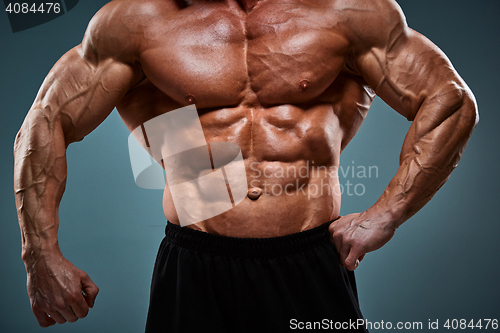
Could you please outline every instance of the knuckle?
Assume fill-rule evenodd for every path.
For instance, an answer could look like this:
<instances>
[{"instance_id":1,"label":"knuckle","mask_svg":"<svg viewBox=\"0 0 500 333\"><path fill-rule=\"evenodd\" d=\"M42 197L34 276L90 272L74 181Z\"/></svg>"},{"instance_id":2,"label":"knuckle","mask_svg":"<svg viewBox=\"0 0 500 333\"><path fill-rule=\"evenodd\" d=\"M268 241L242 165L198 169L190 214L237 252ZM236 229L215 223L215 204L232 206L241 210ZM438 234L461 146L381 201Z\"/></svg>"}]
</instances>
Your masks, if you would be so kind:
<instances>
[{"instance_id":1,"label":"knuckle","mask_svg":"<svg viewBox=\"0 0 500 333\"><path fill-rule=\"evenodd\" d=\"M31 305L31 307L34 312L38 312L42 310L42 309L41 305L37 302L32 302Z\"/></svg>"},{"instance_id":2,"label":"knuckle","mask_svg":"<svg viewBox=\"0 0 500 333\"><path fill-rule=\"evenodd\" d=\"M77 295L73 292L66 294L65 297L66 301L70 303L73 303L77 301Z\"/></svg>"},{"instance_id":3,"label":"knuckle","mask_svg":"<svg viewBox=\"0 0 500 333\"><path fill-rule=\"evenodd\" d=\"M63 300L59 299L57 299L52 305L53 308L59 311L59 310L63 310L64 309L66 304L65 303Z\"/></svg>"},{"instance_id":4,"label":"knuckle","mask_svg":"<svg viewBox=\"0 0 500 333\"><path fill-rule=\"evenodd\" d=\"M84 318L88 315L89 311L88 307L86 307L81 314L78 315L78 318Z\"/></svg>"},{"instance_id":5,"label":"knuckle","mask_svg":"<svg viewBox=\"0 0 500 333\"><path fill-rule=\"evenodd\" d=\"M85 279L89 279L89 275L84 271L80 270L81 277Z\"/></svg>"},{"instance_id":6,"label":"knuckle","mask_svg":"<svg viewBox=\"0 0 500 333\"><path fill-rule=\"evenodd\" d=\"M343 235L340 231L336 231L332 234L332 238L335 240L342 240L343 236Z\"/></svg>"},{"instance_id":7,"label":"knuckle","mask_svg":"<svg viewBox=\"0 0 500 333\"><path fill-rule=\"evenodd\" d=\"M360 239L354 238L351 240L353 247L356 247L357 249L361 249L363 245L363 243Z\"/></svg>"},{"instance_id":8,"label":"knuckle","mask_svg":"<svg viewBox=\"0 0 500 333\"><path fill-rule=\"evenodd\" d=\"M42 304L40 302L36 302L32 304L32 311L37 315L44 315L50 308L50 304L46 303Z\"/></svg>"},{"instance_id":9,"label":"knuckle","mask_svg":"<svg viewBox=\"0 0 500 333\"><path fill-rule=\"evenodd\" d=\"M349 246L351 246L353 243L353 239L351 235L343 235L342 241L343 239L343 244L345 244Z\"/></svg>"},{"instance_id":10,"label":"knuckle","mask_svg":"<svg viewBox=\"0 0 500 333\"><path fill-rule=\"evenodd\" d=\"M82 295L82 291L79 289L75 289L68 293L66 296L67 301L68 301L73 304L79 302L81 299Z\"/></svg>"}]
</instances>

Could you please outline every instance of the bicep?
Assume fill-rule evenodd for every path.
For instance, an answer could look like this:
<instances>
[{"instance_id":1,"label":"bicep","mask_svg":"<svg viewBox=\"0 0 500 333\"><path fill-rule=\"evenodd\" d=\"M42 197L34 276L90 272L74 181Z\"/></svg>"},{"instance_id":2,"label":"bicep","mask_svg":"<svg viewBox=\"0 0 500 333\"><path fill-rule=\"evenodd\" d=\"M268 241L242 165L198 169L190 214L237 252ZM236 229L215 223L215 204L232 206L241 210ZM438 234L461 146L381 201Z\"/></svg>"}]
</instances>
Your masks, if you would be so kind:
<instances>
[{"instance_id":1,"label":"bicep","mask_svg":"<svg viewBox=\"0 0 500 333\"><path fill-rule=\"evenodd\" d=\"M469 95L470 91L455 70L447 57L441 50L425 37L417 32L403 25L387 39L387 45L372 48L357 59L356 65L365 80L386 103L410 120L414 120L418 111L424 107L432 107L435 119L432 123L439 123L451 114L462 102L465 95Z\"/></svg>"},{"instance_id":2,"label":"bicep","mask_svg":"<svg viewBox=\"0 0 500 333\"><path fill-rule=\"evenodd\" d=\"M56 123L61 126L67 146L71 142L80 140L98 126L110 113L116 104L129 89L133 85L136 72L132 66L117 61L112 58L108 58L98 62L89 60L82 50L83 46L79 45L66 53L53 67L45 79L31 108L30 113L40 113L51 123Z\"/></svg>"},{"instance_id":3,"label":"bicep","mask_svg":"<svg viewBox=\"0 0 500 333\"><path fill-rule=\"evenodd\" d=\"M409 130L402 148L401 157L402 161L408 157L412 158L419 155L418 165L432 165L445 169L451 166L455 166L468 139L478 119L477 111L474 98L470 90L455 70L447 57L440 49L422 35L410 29L406 28L386 48L374 48L359 59L358 65L366 81L386 103L413 122Z\"/></svg>"}]
</instances>

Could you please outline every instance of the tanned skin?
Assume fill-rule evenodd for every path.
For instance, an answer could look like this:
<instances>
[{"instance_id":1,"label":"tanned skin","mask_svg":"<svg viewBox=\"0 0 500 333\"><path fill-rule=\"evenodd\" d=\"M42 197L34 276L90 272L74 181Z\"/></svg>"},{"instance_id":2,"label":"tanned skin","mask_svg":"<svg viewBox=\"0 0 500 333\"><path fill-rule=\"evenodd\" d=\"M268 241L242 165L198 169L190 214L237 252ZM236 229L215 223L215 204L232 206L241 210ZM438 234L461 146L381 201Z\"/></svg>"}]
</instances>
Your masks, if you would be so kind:
<instances>
[{"instance_id":1,"label":"tanned skin","mask_svg":"<svg viewBox=\"0 0 500 333\"><path fill-rule=\"evenodd\" d=\"M145 0L112 1L101 9L91 21L81 44L66 53L48 74L15 140L15 194L22 236L22 255L27 271L27 287L33 311L41 326L75 321L86 316L99 290L88 276L64 258L58 246L58 208L66 183L66 149L70 143L81 140L101 123L116 106L125 124L131 130L160 114L191 104L196 105L207 142L220 141L237 143L241 149L247 170L249 189L254 188L244 201L228 212L188 227L211 233L239 237L267 237L284 235L312 228L338 217L340 206L340 191L325 191L320 195L308 194L311 184L325 184L338 189L339 180L329 172L310 173L308 177L268 177L258 172L310 165L338 168L340 154L359 129L376 94L394 109L412 122L401 151L399 169L379 200L365 212L344 216L332 223L329 229L343 265L353 271L367 252L374 251L389 241L398 227L425 205L445 182L456 165L478 120L474 96L444 54L426 38L407 27L401 8L392 0L264 0L260 1L214 0ZM171 223L179 223L168 187L163 200L165 216ZM273 183L288 189L288 194L275 195L271 190Z\"/></svg>"}]
</instances>

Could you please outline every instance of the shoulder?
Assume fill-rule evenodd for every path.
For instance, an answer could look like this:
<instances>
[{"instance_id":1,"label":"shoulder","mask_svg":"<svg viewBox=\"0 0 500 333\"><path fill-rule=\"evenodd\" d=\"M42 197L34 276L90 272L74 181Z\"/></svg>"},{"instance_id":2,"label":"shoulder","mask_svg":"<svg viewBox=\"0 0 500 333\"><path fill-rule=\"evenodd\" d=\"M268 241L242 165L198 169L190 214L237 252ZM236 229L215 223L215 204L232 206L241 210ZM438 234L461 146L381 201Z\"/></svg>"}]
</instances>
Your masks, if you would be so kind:
<instances>
[{"instance_id":1,"label":"shoulder","mask_svg":"<svg viewBox=\"0 0 500 333\"><path fill-rule=\"evenodd\" d=\"M344 25L345 33L354 49L353 51L361 52L366 51L375 47L388 47L397 39L408 34L409 30L404 13L395 0L338 0L334 2L334 8L342 14Z\"/></svg>"},{"instance_id":2,"label":"shoulder","mask_svg":"<svg viewBox=\"0 0 500 333\"><path fill-rule=\"evenodd\" d=\"M157 22L164 20L171 13L177 11L177 7L174 0L115 0L110 2L100 9L90 21L86 31L82 44L82 50L84 54L96 60L107 58L118 58L125 61L132 61L136 58L141 46L146 30Z\"/></svg>"}]
</instances>

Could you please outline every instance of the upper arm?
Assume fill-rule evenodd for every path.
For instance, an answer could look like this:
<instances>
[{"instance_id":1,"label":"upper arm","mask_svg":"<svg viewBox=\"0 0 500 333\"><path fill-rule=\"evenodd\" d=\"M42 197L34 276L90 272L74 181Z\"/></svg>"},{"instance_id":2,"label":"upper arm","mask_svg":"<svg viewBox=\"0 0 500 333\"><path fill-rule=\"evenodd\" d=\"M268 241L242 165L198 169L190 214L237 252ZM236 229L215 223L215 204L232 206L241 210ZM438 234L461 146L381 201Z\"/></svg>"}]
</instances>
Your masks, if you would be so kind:
<instances>
[{"instance_id":1,"label":"upper arm","mask_svg":"<svg viewBox=\"0 0 500 333\"><path fill-rule=\"evenodd\" d=\"M474 105L474 98L468 87L455 70L446 55L435 45L425 37L407 26L403 13L397 4L391 0L375 0L368 20L363 21L355 17L351 20L355 32L352 36L354 48L351 66L355 69L386 103L410 120L414 120L419 110L426 108L432 109L436 119L430 123L437 125L448 117L466 101Z\"/></svg>"},{"instance_id":2,"label":"upper arm","mask_svg":"<svg viewBox=\"0 0 500 333\"><path fill-rule=\"evenodd\" d=\"M115 7L107 5L91 21L86 32L82 43L69 51L55 64L45 79L32 106L28 115L39 119L43 118L51 124L57 124L62 130L66 145L72 142L80 140L98 126L109 114L117 103L136 81L140 80L140 68L134 57L134 51L130 44L130 39L122 32L117 34L106 27L112 24L117 15Z\"/></svg>"}]
</instances>

